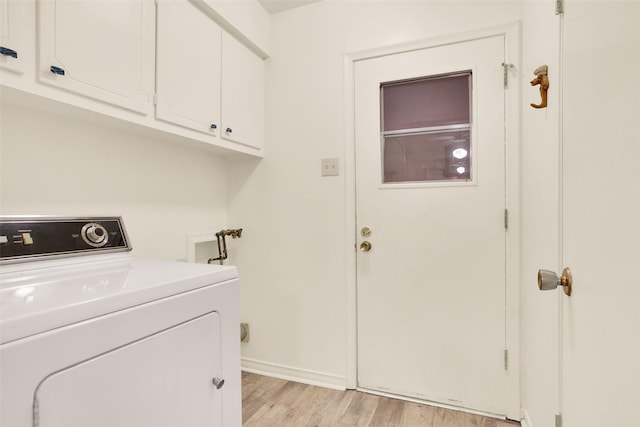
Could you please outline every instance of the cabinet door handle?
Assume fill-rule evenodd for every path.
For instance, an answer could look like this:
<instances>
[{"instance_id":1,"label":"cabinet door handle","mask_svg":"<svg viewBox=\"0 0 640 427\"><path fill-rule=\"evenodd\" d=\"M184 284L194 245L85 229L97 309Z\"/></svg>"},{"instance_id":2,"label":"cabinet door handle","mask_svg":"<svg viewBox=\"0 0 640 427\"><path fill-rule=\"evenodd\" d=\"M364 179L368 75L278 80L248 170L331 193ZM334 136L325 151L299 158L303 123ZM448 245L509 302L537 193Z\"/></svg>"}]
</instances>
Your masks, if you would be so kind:
<instances>
[{"instance_id":1,"label":"cabinet door handle","mask_svg":"<svg viewBox=\"0 0 640 427\"><path fill-rule=\"evenodd\" d=\"M65 76L65 70L63 69L52 65L50 68L50 71L56 74Z\"/></svg>"},{"instance_id":2,"label":"cabinet door handle","mask_svg":"<svg viewBox=\"0 0 640 427\"><path fill-rule=\"evenodd\" d=\"M0 46L0 54L6 56L10 56L14 58L17 58L19 53L12 49L7 48L9 47Z\"/></svg>"},{"instance_id":3,"label":"cabinet door handle","mask_svg":"<svg viewBox=\"0 0 640 427\"><path fill-rule=\"evenodd\" d=\"M4 55L5 56L9 56L14 58L18 58L18 56L17 51L16 51L12 49L0 46L0 54Z\"/></svg>"},{"instance_id":4,"label":"cabinet door handle","mask_svg":"<svg viewBox=\"0 0 640 427\"><path fill-rule=\"evenodd\" d=\"M215 124L211 124L210 127L212 129L217 129L217 125Z\"/></svg>"},{"instance_id":5,"label":"cabinet door handle","mask_svg":"<svg viewBox=\"0 0 640 427\"><path fill-rule=\"evenodd\" d=\"M232 133L232 128L228 128L230 127L226 128L226 133Z\"/></svg>"}]
</instances>

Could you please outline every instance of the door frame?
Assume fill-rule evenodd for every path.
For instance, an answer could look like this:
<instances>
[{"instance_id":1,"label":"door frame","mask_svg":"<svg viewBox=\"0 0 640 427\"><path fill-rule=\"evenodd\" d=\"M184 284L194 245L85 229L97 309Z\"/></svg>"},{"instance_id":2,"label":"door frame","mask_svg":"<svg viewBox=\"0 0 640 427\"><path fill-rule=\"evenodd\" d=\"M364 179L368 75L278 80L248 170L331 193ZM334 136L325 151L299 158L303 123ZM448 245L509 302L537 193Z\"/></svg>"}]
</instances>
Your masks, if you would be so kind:
<instances>
[{"instance_id":1,"label":"door frame","mask_svg":"<svg viewBox=\"0 0 640 427\"><path fill-rule=\"evenodd\" d=\"M452 44L495 36L505 36L505 63L514 65L508 71L508 87L505 91L505 133L506 205L509 225L506 237L505 341L508 352L508 368L506 372L506 416L511 419L520 420L520 342L519 338L520 316L519 306L520 296L519 282L520 278L520 118L521 80L520 63L521 25L519 21L510 24L424 39L401 44L370 49L344 54L345 168L345 205L346 223L345 243L347 262L346 273L347 343L346 387L350 389L357 389L357 292L356 247L357 230L356 222L355 137L355 62L388 55Z\"/></svg>"}]
</instances>

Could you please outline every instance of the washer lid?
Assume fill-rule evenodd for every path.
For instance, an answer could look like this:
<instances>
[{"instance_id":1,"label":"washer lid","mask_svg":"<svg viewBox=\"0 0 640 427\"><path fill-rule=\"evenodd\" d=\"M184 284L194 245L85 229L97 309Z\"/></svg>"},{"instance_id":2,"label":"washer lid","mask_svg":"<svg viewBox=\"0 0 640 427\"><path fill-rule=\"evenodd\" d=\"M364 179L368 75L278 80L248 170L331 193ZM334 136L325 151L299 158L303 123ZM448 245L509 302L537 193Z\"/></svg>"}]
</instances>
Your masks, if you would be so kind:
<instances>
[{"instance_id":1,"label":"washer lid","mask_svg":"<svg viewBox=\"0 0 640 427\"><path fill-rule=\"evenodd\" d=\"M227 266L144 260L137 260L128 258L102 261L8 272L0 267L0 343L5 343L75 323L203 287L220 283L237 278L237 269L232 266Z\"/></svg>"}]
</instances>

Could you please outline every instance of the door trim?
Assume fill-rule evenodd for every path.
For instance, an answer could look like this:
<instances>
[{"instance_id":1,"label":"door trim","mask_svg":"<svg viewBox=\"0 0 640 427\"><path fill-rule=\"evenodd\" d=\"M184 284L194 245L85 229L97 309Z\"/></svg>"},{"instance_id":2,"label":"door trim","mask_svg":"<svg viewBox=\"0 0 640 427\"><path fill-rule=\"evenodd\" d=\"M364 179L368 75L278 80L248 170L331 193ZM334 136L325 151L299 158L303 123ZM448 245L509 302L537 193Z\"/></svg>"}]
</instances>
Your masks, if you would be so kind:
<instances>
[{"instance_id":1,"label":"door trim","mask_svg":"<svg viewBox=\"0 0 640 427\"><path fill-rule=\"evenodd\" d=\"M370 49L348 53L344 55L345 169L345 205L346 223L345 244L347 260L346 266L347 344L346 386L350 389L357 389L357 318L356 231L355 144L355 99L354 71L356 62L377 57L497 36L504 36L505 44L505 63L514 65L509 70L509 78L508 87L505 91L506 183L506 206L509 212L509 225L506 237L505 341L509 354L509 361L506 376L506 416L511 419L520 419L520 344L519 336L520 314L519 310L520 292L519 288L520 266L520 106L521 95L520 58L521 25L519 21L511 24L419 40L397 45Z\"/></svg>"}]
</instances>

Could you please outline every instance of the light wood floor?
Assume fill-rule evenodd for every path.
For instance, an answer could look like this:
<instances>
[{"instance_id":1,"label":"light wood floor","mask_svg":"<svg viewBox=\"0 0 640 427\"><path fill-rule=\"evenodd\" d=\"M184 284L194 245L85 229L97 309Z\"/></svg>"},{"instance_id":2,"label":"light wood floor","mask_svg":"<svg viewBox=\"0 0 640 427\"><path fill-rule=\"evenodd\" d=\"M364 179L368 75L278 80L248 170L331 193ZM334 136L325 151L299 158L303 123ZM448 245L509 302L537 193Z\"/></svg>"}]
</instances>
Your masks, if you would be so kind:
<instances>
[{"instance_id":1,"label":"light wood floor","mask_svg":"<svg viewBox=\"0 0 640 427\"><path fill-rule=\"evenodd\" d=\"M268 427L272 426L283 427L325 426L330 427L358 427L362 426L391 427L401 426L414 427L513 427L520 424L456 411L358 392L353 390L341 391L312 386L243 372L242 379L243 411L243 426Z\"/></svg>"}]
</instances>

